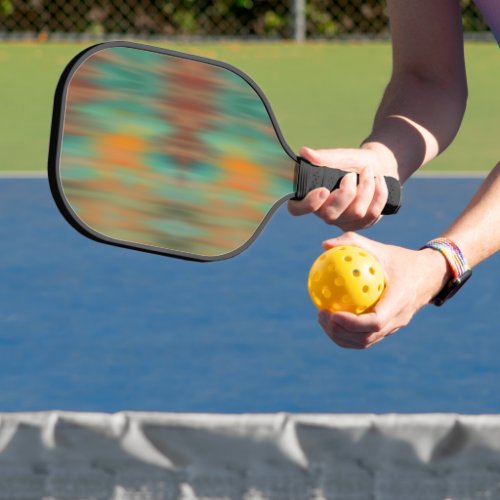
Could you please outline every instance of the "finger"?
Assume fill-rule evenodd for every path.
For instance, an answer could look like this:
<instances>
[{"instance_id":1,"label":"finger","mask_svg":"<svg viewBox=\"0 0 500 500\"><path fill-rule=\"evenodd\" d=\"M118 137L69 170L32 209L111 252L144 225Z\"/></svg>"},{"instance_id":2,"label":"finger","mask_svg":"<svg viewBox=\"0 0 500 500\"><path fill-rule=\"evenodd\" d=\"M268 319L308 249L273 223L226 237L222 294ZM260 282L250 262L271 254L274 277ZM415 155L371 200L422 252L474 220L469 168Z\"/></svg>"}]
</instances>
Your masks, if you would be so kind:
<instances>
[{"instance_id":1,"label":"finger","mask_svg":"<svg viewBox=\"0 0 500 500\"><path fill-rule=\"evenodd\" d=\"M325 331L330 338L335 342L340 345L351 348L360 349L365 349L383 340L384 336L380 335L360 335L351 333L346 331L342 329L330 329Z\"/></svg>"},{"instance_id":2,"label":"finger","mask_svg":"<svg viewBox=\"0 0 500 500\"><path fill-rule=\"evenodd\" d=\"M345 348L356 349L361 349L363 348L358 341L342 335L340 335L334 330L328 327L323 327L323 329L329 338L335 343L341 347Z\"/></svg>"},{"instance_id":3,"label":"finger","mask_svg":"<svg viewBox=\"0 0 500 500\"><path fill-rule=\"evenodd\" d=\"M381 214L387 202L388 196L388 190L387 185L383 176L368 175L371 170L367 168L360 172L360 180L358 185L356 198L337 220L336 224L345 231L352 231L369 228L377 223L383 217Z\"/></svg>"},{"instance_id":4,"label":"finger","mask_svg":"<svg viewBox=\"0 0 500 500\"><path fill-rule=\"evenodd\" d=\"M369 348L379 343L385 339L389 336L396 332L400 328L396 328L396 329L389 333L384 334L378 333L380 334L375 334L370 336L365 339L366 345L365 343L365 348Z\"/></svg>"},{"instance_id":5,"label":"finger","mask_svg":"<svg viewBox=\"0 0 500 500\"><path fill-rule=\"evenodd\" d=\"M399 328L395 328L395 329L385 335L385 337L393 335L395 333L401 329Z\"/></svg>"},{"instance_id":6,"label":"finger","mask_svg":"<svg viewBox=\"0 0 500 500\"><path fill-rule=\"evenodd\" d=\"M388 196L388 190L387 185L383 176L379 175L375 177L374 182L375 184L374 188L374 192L372 202L368 209L366 214L365 221L367 225L373 225L377 222L382 218L381 214L387 202Z\"/></svg>"},{"instance_id":7,"label":"finger","mask_svg":"<svg viewBox=\"0 0 500 500\"><path fill-rule=\"evenodd\" d=\"M342 328L336 325L332 325L329 331L330 332L329 336L334 337L339 340L351 346L361 349L367 347L369 334L356 334L349 332Z\"/></svg>"},{"instance_id":8,"label":"finger","mask_svg":"<svg viewBox=\"0 0 500 500\"><path fill-rule=\"evenodd\" d=\"M316 212L316 214L329 224L334 224L349 206L356 197L357 185L357 177L355 173L349 173L342 178L339 188L332 192L322 205Z\"/></svg>"},{"instance_id":9,"label":"finger","mask_svg":"<svg viewBox=\"0 0 500 500\"><path fill-rule=\"evenodd\" d=\"M385 338L386 337L382 336L381 337L369 342L366 346L365 348L367 349L370 348L384 340Z\"/></svg>"},{"instance_id":10,"label":"finger","mask_svg":"<svg viewBox=\"0 0 500 500\"><path fill-rule=\"evenodd\" d=\"M367 214L369 208L373 201L375 190L375 181L373 171L371 167L367 167L360 171L358 184L356 190L356 195L354 199L344 212L343 217L346 223L363 220Z\"/></svg>"},{"instance_id":11,"label":"finger","mask_svg":"<svg viewBox=\"0 0 500 500\"><path fill-rule=\"evenodd\" d=\"M400 304L401 298L390 292L390 287L387 287L383 293L382 297L371 312L357 315L347 312L339 312L335 314L334 322L340 329L360 335L367 336L369 341L380 337L384 337L388 334L397 331L403 324L399 312L398 304Z\"/></svg>"},{"instance_id":12,"label":"finger","mask_svg":"<svg viewBox=\"0 0 500 500\"><path fill-rule=\"evenodd\" d=\"M332 313L331 313L327 310L323 310L319 311L318 316L317 318L320 325L324 328L329 328L330 326Z\"/></svg>"},{"instance_id":13,"label":"finger","mask_svg":"<svg viewBox=\"0 0 500 500\"><path fill-rule=\"evenodd\" d=\"M373 169L369 167L361 171L357 191L356 197L351 204L337 220L337 226L346 231L351 231L365 229L374 225L381 217L381 213L385 205L387 198L387 188L384 181L382 184L379 177L373 175Z\"/></svg>"},{"instance_id":14,"label":"finger","mask_svg":"<svg viewBox=\"0 0 500 500\"><path fill-rule=\"evenodd\" d=\"M368 336L369 335L381 332L381 331L385 325L383 320L377 313L373 312L358 315L348 312L337 312L335 316L334 322L337 328L355 334Z\"/></svg>"},{"instance_id":15,"label":"finger","mask_svg":"<svg viewBox=\"0 0 500 500\"><path fill-rule=\"evenodd\" d=\"M343 347L347 347L361 349L366 347L368 334L364 335L356 334L346 330L334 321L337 313L331 313L328 311L321 311L318 315L318 321L323 328L325 332L332 340Z\"/></svg>"},{"instance_id":16,"label":"finger","mask_svg":"<svg viewBox=\"0 0 500 500\"><path fill-rule=\"evenodd\" d=\"M382 341L386 336L396 332L399 328L392 329L389 333L364 331L358 332L346 329L341 322L337 321L343 313L334 313L324 310L319 313L318 317L318 321L323 328L325 332L334 342L342 347L360 349L366 349ZM344 313L348 316L357 316L350 313Z\"/></svg>"},{"instance_id":17,"label":"finger","mask_svg":"<svg viewBox=\"0 0 500 500\"><path fill-rule=\"evenodd\" d=\"M305 198L299 201L293 200L288 201L288 209L290 214L296 216L304 215L315 212L321 207L328 198L330 194L329 190L326 188L319 188L314 190L307 194Z\"/></svg>"},{"instance_id":18,"label":"finger","mask_svg":"<svg viewBox=\"0 0 500 500\"><path fill-rule=\"evenodd\" d=\"M356 332L348 331L333 320L331 324L331 330L330 328L331 335L340 340L355 346L360 349L366 349L380 342L385 338L386 334L379 332L371 333L373 332Z\"/></svg>"}]
</instances>

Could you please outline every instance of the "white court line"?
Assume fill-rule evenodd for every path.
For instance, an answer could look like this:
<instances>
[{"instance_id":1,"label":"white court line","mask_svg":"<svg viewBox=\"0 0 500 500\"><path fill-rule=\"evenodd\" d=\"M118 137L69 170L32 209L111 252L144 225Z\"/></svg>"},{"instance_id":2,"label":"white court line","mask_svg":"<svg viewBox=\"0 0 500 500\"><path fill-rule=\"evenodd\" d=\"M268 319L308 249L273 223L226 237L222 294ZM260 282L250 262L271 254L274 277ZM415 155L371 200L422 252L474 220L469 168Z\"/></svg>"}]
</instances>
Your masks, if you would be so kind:
<instances>
[{"instance_id":1,"label":"white court line","mask_svg":"<svg viewBox=\"0 0 500 500\"><path fill-rule=\"evenodd\" d=\"M488 175L489 171L448 171L450 172L442 171L425 171L421 172L416 172L411 178L437 179L464 178L484 178Z\"/></svg>"},{"instance_id":2,"label":"white court line","mask_svg":"<svg viewBox=\"0 0 500 500\"><path fill-rule=\"evenodd\" d=\"M451 179L456 178L460 179L465 178L484 178L488 175L488 171L450 171L446 172L442 171L427 171L423 172L418 172L413 175L412 178L421 178L425 179L429 178L436 179ZM7 179L31 179L47 178L47 173L44 171L0 171L0 179L4 178Z\"/></svg>"},{"instance_id":3,"label":"white court line","mask_svg":"<svg viewBox=\"0 0 500 500\"><path fill-rule=\"evenodd\" d=\"M47 178L47 173L43 171L0 171L0 178L13 179L32 179Z\"/></svg>"}]
</instances>

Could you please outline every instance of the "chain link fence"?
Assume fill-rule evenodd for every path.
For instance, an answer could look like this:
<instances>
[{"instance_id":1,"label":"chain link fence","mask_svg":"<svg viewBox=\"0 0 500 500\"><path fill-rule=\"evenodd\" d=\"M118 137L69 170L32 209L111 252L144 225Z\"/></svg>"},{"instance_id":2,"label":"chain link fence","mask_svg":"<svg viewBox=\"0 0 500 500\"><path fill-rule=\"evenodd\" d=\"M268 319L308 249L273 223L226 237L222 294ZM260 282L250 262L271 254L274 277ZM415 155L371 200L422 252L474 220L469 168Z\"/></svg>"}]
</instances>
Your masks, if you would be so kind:
<instances>
[{"instance_id":1,"label":"chain link fence","mask_svg":"<svg viewBox=\"0 0 500 500\"><path fill-rule=\"evenodd\" d=\"M218 38L224 37L297 39L312 38L335 38L349 35L368 36L384 36L389 32L384 0L169 0L0 0L0 37L7 38L37 37L41 39L63 37L87 37L104 38L119 35L153 37ZM486 33L488 29L471 0L461 0L464 29L470 33Z\"/></svg>"}]
</instances>

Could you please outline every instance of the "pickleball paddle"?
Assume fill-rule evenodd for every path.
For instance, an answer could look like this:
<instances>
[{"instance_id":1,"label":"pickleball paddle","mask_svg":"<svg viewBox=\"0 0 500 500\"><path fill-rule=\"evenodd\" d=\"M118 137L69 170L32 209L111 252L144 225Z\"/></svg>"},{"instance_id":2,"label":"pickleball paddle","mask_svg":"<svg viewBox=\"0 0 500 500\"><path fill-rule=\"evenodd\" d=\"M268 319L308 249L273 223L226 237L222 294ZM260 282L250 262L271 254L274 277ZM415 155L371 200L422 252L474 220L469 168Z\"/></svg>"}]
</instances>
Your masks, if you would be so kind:
<instances>
[{"instance_id":1,"label":"pickleball paddle","mask_svg":"<svg viewBox=\"0 0 500 500\"><path fill-rule=\"evenodd\" d=\"M323 186L331 190L336 189L346 172L338 169L312 165L294 154L285 141L267 99L254 81L238 69L220 61L130 42L105 42L88 48L80 53L68 64L59 81L55 94L48 167L49 182L54 199L67 221L83 234L99 242L187 259L203 261L221 260L238 254L250 245L279 205L290 199L302 199L310 190ZM397 179L385 177L390 194L383 214L395 213L400 206L401 188Z\"/></svg>"}]
</instances>

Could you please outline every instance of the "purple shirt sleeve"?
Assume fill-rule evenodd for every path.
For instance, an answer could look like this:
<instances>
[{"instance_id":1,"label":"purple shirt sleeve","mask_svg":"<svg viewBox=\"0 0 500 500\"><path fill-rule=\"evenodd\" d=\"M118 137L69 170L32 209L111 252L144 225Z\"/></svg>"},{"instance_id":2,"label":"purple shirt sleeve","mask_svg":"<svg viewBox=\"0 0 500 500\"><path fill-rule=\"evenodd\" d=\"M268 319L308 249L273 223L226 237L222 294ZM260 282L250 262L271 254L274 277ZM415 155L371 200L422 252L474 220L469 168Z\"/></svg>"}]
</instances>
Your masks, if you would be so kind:
<instances>
[{"instance_id":1,"label":"purple shirt sleeve","mask_svg":"<svg viewBox=\"0 0 500 500\"><path fill-rule=\"evenodd\" d=\"M481 12L486 22L489 26L498 44L500 45L500 0L474 0L478 8Z\"/></svg>"}]
</instances>

